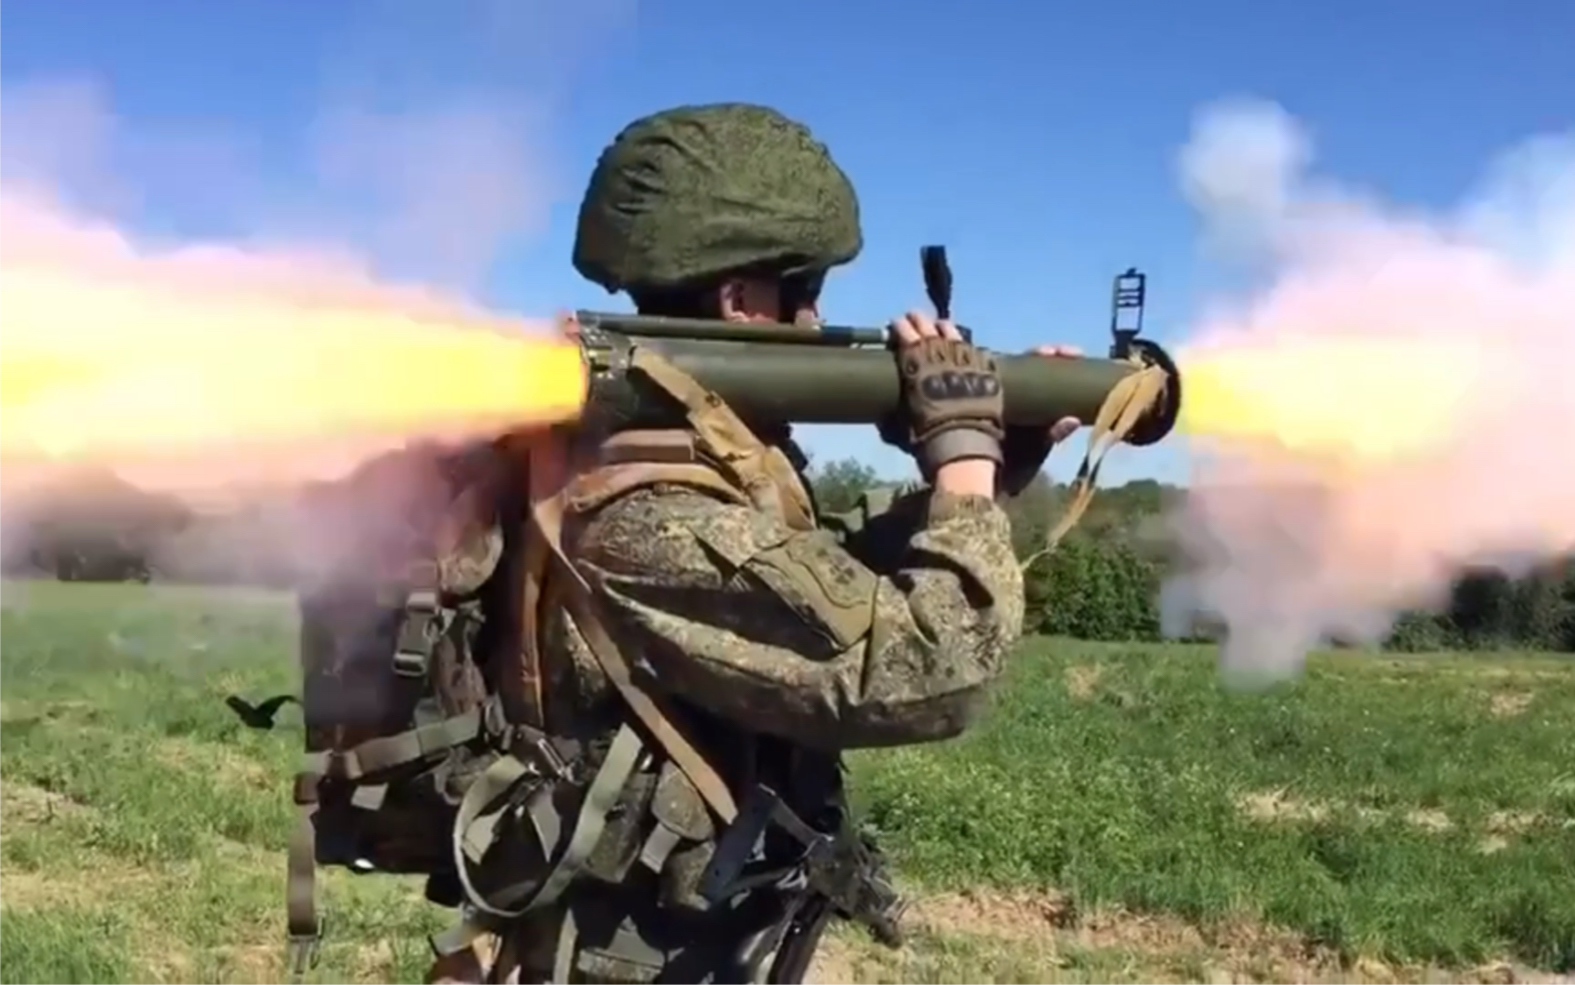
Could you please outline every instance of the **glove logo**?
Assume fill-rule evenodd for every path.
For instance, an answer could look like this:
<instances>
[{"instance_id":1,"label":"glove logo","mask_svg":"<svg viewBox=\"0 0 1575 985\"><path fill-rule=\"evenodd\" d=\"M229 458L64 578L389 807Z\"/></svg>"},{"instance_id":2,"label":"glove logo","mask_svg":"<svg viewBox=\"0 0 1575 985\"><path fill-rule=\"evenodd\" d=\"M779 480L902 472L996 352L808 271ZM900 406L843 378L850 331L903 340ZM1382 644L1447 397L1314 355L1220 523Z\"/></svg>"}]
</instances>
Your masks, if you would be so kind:
<instances>
[{"instance_id":1,"label":"glove logo","mask_svg":"<svg viewBox=\"0 0 1575 985\"><path fill-rule=\"evenodd\" d=\"M932 402L943 403L952 401L995 397L1001 390L999 378L995 374L951 370L919 378L919 389L924 398Z\"/></svg>"}]
</instances>

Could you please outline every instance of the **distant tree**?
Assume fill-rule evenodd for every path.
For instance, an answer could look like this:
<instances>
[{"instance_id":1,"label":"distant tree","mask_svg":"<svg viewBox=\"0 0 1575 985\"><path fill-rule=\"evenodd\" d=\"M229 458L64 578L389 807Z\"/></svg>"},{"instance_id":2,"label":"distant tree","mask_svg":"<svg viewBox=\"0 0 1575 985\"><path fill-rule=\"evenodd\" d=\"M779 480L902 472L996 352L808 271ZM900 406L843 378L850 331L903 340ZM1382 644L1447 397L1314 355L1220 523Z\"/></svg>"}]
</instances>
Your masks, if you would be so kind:
<instances>
[{"instance_id":1,"label":"distant tree","mask_svg":"<svg viewBox=\"0 0 1575 985\"><path fill-rule=\"evenodd\" d=\"M1570 556L1563 564L1563 576L1561 584L1561 594L1564 604L1564 617L1559 639L1558 649L1568 652L1575 652L1575 556Z\"/></svg>"},{"instance_id":2,"label":"distant tree","mask_svg":"<svg viewBox=\"0 0 1575 985\"><path fill-rule=\"evenodd\" d=\"M1503 572L1493 569L1473 569L1463 575L1456 584L1447 616L1463 644L1470 648L1491 648L1509 643L1517 637L1515 622L1513 581Z\"/></svg>"},{"instance_id":3,"label":"distant tree","mask_svg":"<svg viewBox=\"0 0 1575 985\"><path fill-rule=\"evenodd\" d=\"M826 513L839 513L853 509L865 493L879 485L880 481L873 468L855 459L848 458L833 461L822 467L811 467L810 480L820 510Z\"/></svg>"},{"instance_id":4,"label":"distant tree","mask_svg":"<svg viewBox=\"0 0 1575 985\"><path fill-rule=\"evenodd\" d=\"M1011 520L1015 552L1020 559L1026 559L1045 546L1048 535L1059 518L1065 502L1064 491L1053 484L1045 473L1040 472L1017 495L1008 499L1002 506Z\"/></svg>"},{"instance_id":5,"label":"distant tree","mask_svg":"<svg viewBox=\"0 0 1575 985\"><path fill-rule=\"evenodd\" d=\"M147 581L152 576L149 560L158 542L182 530L191 521L191 512L176 498L149 493L132 485L108 470L85 470L63 475L34 493L19 511L23 518L17 525L26 541L23 547L29 567L68 581Z\"/></svg>"}]
</instances>

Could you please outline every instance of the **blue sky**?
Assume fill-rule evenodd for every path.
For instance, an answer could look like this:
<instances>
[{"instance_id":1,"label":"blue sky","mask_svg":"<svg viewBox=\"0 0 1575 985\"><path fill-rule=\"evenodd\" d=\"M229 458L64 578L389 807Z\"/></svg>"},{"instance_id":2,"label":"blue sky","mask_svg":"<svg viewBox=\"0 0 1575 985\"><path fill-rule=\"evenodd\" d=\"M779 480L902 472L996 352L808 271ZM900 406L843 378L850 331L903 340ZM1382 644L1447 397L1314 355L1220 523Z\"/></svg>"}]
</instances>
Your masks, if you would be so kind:
<instances>
[{"instance_id":1,"label":"blue sky","mask_svg":"<svg viewBox=\"0 0 1575 985\"><path fill-rule=\"evenodd\" d=\"M809 124L858 185L867 232L864 255L833 278L823 307L831 320L875 324L924 299L916 255L922 243L947 243L957 279L955 309L989 346L1010 351L1049 341L1104 348L1110 277L1131 264L1149 273L1149 333L1175 341L1208 292L1223 282L1197 248L1199 228L1178 190L1174 159L1199 108L1216 99L1247 94L1277 101L1312 129L1321 168L1407 204L1441 208L1461 197L1496 153L1533 134L1575 126L1575 71L1568 68L1575 6L1567 0L1329 0L1312 3L1199 0L1193 3L1000 0L803 0L787 5L712 0L517 0L149 0L7 0L0 40L0 74L9 100L18 87L65 80L91 85L118 122L106 169L138 193L112 201L115 218L138 229L172 236L233 235L312 200L374 210L378 200L357 185L367 157L343 158L333 186L304 197L300 186L324 180L320 157L303 164L302 142L348 108L392 115L484 97L518 123L522 150L466 144L530 166L529 203L491 230L481 294L494 305L536 315L571 307L626 307L576 275L569 263L577 196L600 148L630 119L671 104L735 99L769 103ZM907 465L862 429L812 430L807 443L819 458L859 455L891 474ZM1134 476L1185 477L1180 445L1113 454L1107 482ZM399 151L475 186L462 170L445 172L443 140L423 139ZM1079 452L1062 449L1051 461L1052 474L1066 475Z\"/></svg>"}]
</instances>

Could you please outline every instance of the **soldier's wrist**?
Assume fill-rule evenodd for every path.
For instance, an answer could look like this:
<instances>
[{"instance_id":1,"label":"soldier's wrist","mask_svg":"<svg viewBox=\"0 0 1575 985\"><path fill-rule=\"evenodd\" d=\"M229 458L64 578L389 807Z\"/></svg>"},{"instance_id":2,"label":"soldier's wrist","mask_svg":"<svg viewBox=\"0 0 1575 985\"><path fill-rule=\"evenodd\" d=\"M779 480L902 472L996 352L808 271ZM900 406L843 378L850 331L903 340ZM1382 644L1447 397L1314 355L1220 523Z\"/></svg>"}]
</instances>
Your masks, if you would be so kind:
<instances>
[{"instance_id":1,"label":"soldier's wrist","mask_svg":"<svg viewBox=\"0 0 1575 985\"><path fill-rule=\"evenodd\" d=\"M970 458L951 461L936 469L932 486L937 493L963 497L974 496L987 498L993 501L995 494L999 467L995 461L987 458Z\"/></svg>"}]
</instances>

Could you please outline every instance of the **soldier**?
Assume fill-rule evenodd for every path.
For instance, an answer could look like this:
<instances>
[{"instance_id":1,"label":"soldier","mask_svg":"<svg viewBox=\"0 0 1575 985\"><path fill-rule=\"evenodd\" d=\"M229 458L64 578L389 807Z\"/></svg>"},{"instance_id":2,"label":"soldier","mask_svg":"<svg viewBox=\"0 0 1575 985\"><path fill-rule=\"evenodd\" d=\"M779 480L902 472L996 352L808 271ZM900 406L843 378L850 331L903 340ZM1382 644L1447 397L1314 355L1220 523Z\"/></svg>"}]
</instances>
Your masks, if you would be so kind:
<instances>
[{"instance_id":1,"label":"soldier","mask_svg":"<svg viewBox=\"0 0 1575 985\"><path fill-rule=\"evenodd\" d=\"M891 324L905 394L901 418L882 425L883 437L914 455L926 487L841 517L817 516L803 474L805 462L783 422L742 421L669 364L654 359L631 374L670 401L672 422L581 438L566 485L546 481L552 462L532 460L536 507L525 533L511 538L493 580L525 601L519 627L501 646L517 664L497 681L511 738L507 756L465 796L457 831L469 926L440 941L432 981L481 981L469 944L481 931L498 935L502 950L488 980L521 982L800 981L828 916L860 919L889 936L895 907L876 854L853 830L846 815L840 754L847 749L920 743L953 737L970 725L1023 628L1023 583L999 497L1025 485L1076 420L1039 433L1003 428L1001 389L992 358L964 341L951 324L911 311ZM628 125L599 158L580 211L574 266L610 292L626 292L642 313L760 322L814 322L825 272L852 260L863 246L857 202L849 180L805 128L762 106L727 104L674 108Z\"/></svg>"}]
</instances>

